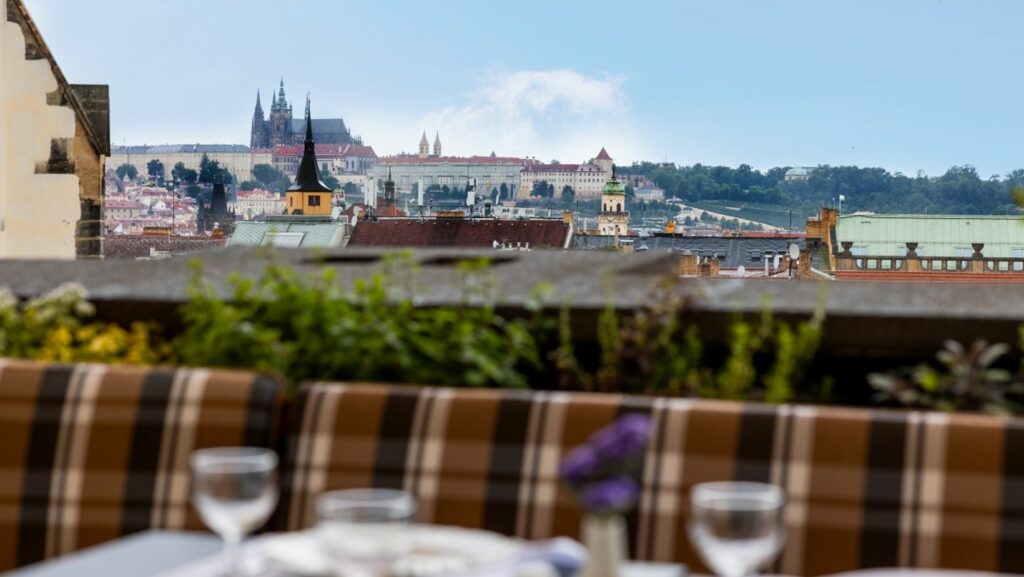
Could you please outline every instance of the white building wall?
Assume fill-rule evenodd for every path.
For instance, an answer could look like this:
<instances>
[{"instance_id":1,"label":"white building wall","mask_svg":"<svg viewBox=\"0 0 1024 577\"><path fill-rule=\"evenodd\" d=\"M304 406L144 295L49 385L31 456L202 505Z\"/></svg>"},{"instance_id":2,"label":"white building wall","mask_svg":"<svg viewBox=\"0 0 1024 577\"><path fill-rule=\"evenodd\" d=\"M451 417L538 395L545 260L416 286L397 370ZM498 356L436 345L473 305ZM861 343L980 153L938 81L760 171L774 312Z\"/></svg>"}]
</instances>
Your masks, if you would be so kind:
<instances>
[{"instance_id":1,"label":"white building wall","mask_svg":"<svg viewBox=\"0 0 1024 577\"><path fill-rule=\"evenodd\" d=\"M389 167L398 192L411 192L414 184L421 183L424 189L433 185L465 187L468 178L476 181L476 194L489 195L492 189L496 188L500 190L503 183L509 188L511 194L517 194L520 182L520 171L522 166L518 164L483 164L449 163L436 163L394 164ZM386 180L389 168L386 157L377 161L367 174L381 181Z\"/></svg>"},{"instance_id":2,"label":"white building wall","mask_svg":"<svg viewBox=\"0 0 1024 577\"><path fill-rule=\"evenodd\" d=\"M25 61L25 41L20 27L7 19L7 2L0 4L0 258L75 258L75 226L81 214L78 177L73 174L35 174L36 163L48 161L52 138L74 138L76 122L73 110L67 107L48 105L46 95L57 89L57 82L46 59Z\"/></svg>"},{"instance_id":3,"label":"white building wall","mask_svg":"<svg viewBox=\"0 0 1024 577\"><path fill-rule=\"evenodd\" d=\"M199 171L201 160L204 153L188 152L127 154L122 152L113 152L107 161L107 168L113 170L126 163L134 166L140 175L147 175L147 164L150 160L157 159L163 163L165 171L165 178L170 179L174 165L181 161L186 168ZM272 164L269 159L271 155L264 153L252 154L247 152L243 153L218 153L206 153L209 158L218 162L222 168L226 168L239 182L252 179L252 167L256 164Z\"/></svg>"}]
</instances>

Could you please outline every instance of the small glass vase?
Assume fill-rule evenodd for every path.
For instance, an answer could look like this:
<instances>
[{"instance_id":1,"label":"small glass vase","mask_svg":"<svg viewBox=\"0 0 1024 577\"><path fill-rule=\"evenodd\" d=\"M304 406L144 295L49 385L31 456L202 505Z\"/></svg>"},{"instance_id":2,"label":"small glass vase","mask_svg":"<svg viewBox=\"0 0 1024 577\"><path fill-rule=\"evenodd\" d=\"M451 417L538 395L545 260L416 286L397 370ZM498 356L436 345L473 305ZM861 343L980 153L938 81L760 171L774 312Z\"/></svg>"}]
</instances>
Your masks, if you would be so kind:
<instances>
[{"instance_id":1,"label":"small glass vase","mask_svg":"<svg viewBox=\"0 0 1024 577\"><path fill-rule=\"evenodd\" d=\"M621 565L628 555L627 528L625 518L619 514L602 514L586 513L583 518L581 524L581 536L582 544L588 549L588 559L578 577L619 577L621 573Z\"/></svg>"}]
</instances>

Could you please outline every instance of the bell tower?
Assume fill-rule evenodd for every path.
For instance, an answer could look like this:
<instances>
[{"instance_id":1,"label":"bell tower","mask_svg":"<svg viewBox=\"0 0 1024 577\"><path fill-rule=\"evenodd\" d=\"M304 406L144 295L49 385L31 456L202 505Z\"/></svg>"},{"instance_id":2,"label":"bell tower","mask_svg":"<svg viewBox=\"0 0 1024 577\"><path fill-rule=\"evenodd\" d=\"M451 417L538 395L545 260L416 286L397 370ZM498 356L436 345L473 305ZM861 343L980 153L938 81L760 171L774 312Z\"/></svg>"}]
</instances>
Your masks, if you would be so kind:
<instances>
[{"instance_id":1,"label":"bell tower","mask_svg":"<svg viewBox=\"0 0 1024 577\"><path fill-rule=\"evenodd\" d=\"M293 215L331 216L332 202L333 191L321 181L316 155L312 128L309 96L307 95L305 115L305 123L306 131L303 155L296 175L294 184L286 190L286 214Z\"/></svg>"},{"instance_id":2,"label":"bell tower","mask_svg":"<svg viewBox=\"0 0 1024 577\"><path fill-rule=\"evenodd\" d=\"M265 148L269 146L269 135L267 129L267 125L263 109L262 108L260 94L258 90L256 103L252 121L251 134L251 139L250 148Z\"/></svg>"},{"instance_id":3,"label":"bell tower","mask_svg":"<svg viewBox=\"0 0 1024 577\"><path fill-rule=\"evenodd\" d=\"M427 139L425 131L423 131L419 145L418 157L423 158L429 156L429 143Z\"/></svg>"},{"instance_id":4,"label":"bell tower","mask_svg":"<svg viewBox=\"0 0 1024 577\"><path fill-rule=\"evenodd\" d=\"M433 145L433 156L438 157L442 157L442 145L439 136L439 132L435 132L435 139Z\"/></svg>"},{"instance_id":5,"label":"bell tower","mask_svg":"<svg viewBox=\"0 0 1024 577\"><path fill-rule=\"evenodd\" d=\"M597 218L599 234L609 236L626 236L629 232L629 214L626 208L626 200L625 187L617 178L614 171L614 165L611 165L611 178L604 187L601 198L601 210Z\"/></svg>"}]
</instances>

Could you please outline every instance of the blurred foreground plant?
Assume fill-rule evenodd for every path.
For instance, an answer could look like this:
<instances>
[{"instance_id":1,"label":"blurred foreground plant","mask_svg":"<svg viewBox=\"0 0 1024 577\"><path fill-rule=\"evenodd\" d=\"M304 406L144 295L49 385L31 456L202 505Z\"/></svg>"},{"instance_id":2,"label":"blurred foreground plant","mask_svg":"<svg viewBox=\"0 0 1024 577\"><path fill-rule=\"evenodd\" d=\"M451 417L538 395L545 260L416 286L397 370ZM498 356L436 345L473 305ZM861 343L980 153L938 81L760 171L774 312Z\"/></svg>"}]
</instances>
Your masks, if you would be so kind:
<instances>
[{"instance_id":1,"label":"blurred foreground plant","mask_svg":"<svg viewBox=\"0 0 1024 577\"><path fill-rule=\"evenodd\" d=\"M948 411L980 411L995 414L1010 414L1020 412L1024 384L1015 381L1009 371L994 366L999 359L1011 351L1011 347L1004 343L989 344L982 340L976 341L968 347L950 339L936 355L940 368L925 364L893 373L869 375L869 382L876 392L875 400L900 406Z\"/></svg>"},{"instance_id":2,"label":"blurred foreground plant","mask_svg":"<svg viewBox=\"0 0 1024 577\"><path fill-rule=\"evenodd\" d=\"M486 277L489 273L484 263L472 262L460 266L466 307L418 307L412 302L410 282L394 282L394 270L413 268L412 260L400 254L386 259L384 268L367 279L357 279L350 290L341 289L334 271L326 269L317 277L304 277L289 268L271 264L258 280L231 279L232 295L223 300L204 279L198 264L190 301L182 309L186 329L175 342L176 360L184 364L247 367L281 374L295 384L308 379L333 379L526 388L525 370L540 365L538 350L529 319L505 319L495 312L492 300L480 297L492 283ZM401 294L395 294L394 287L402 288Z\"/></svg>"},{"instance_id":3,"label":"blurred foreground plant","mask_svg":"<svg viewBox=\"0 0 1024 577\"><path fill-rule=\"evenodd\" d=\"M134 323L127 329L114 324L90 321L95 313L94 307L87 301L86 291L80 284L68 283L31 300L21 302L6 289L0 288L0 356L59 362L92 362L142 364L153 364L166 359L168 349L160 340L154 325L140 322Z\"/></svg>"}]
</instances>

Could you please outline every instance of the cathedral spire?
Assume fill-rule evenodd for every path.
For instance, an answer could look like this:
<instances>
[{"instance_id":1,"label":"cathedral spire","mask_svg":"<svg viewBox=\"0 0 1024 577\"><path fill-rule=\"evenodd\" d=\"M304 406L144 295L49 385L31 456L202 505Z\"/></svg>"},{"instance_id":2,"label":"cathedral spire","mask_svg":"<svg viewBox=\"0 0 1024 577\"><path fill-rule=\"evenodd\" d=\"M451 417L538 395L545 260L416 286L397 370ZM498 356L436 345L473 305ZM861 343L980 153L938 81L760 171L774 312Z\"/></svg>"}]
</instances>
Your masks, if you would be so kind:
<instances>
[{"instance_id":1,"label":"cathedral spire","mask_svg":"<svg viewBox=\"0 0 1024 577\"><path fill-rule=\"evenodd\" d=\"M280 81L280 86L276 104L278 108L284 109L288 108L288 105L286 99L284 86L283 75Z\"/></svg>"},{"instance_id":2,"label":"cathedral spire","mask_svg":"<svg viewBox=\"0 0 1024 577\"><path fill-rule=\"evenodd\" d=\"M255 107L254 115L254 119L258 118L261 122L264 118L264 114L261 103L261 95L259 89L257 92L257 99Z\"/></svg>"},{"instance_id":3,"label":"cathedral spire","mask_svg":"<svg viewBox=\"0 0 1024 577\"><path fill-rule=\"evenodd\" d=\"M288 188L288 191L307 192L333 192L321 181L318 163L316 157L312 126L309 95L307 99L305 114L306 126L306 134L303 154L295 180L294 184Z\"/></svg>"}]
</instances>

